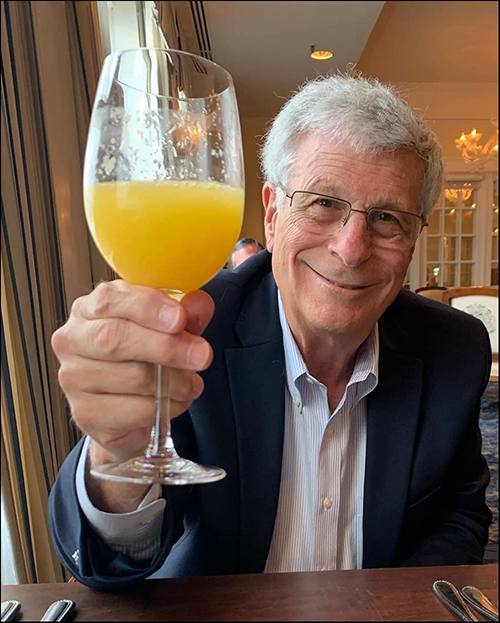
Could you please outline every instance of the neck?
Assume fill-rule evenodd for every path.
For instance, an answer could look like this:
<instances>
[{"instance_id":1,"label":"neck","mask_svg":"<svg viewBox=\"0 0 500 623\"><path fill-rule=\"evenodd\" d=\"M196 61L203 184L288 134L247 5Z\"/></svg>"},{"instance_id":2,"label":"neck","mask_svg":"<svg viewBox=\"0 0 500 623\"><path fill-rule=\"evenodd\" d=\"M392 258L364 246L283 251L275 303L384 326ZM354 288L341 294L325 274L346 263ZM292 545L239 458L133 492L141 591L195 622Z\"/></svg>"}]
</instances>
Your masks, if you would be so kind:
<instances>
[{"instance_id":1,"label":"neck","mask_svg":"<svg viewBox=\"0 0 500 623\"><path fill-rule=\"evenodd\" d=\"M346 383L352 375L359 347L365 338L361 339L350 339L345 336L327 332L322 335L308 335L291 327L292 333L309 371L316 378L328 387L333 384Z\"/></svg>"}]
</instances>

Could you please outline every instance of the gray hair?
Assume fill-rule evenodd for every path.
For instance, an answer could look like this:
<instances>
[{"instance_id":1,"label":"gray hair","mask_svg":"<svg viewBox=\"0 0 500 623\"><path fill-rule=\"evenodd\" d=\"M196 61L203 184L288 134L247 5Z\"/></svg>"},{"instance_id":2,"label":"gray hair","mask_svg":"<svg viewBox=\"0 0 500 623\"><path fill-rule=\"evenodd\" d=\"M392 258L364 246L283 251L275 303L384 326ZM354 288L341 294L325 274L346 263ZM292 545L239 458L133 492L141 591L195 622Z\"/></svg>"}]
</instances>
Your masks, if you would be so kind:
<instances>
[{"instance_id":1,"label":"gray hair","mask_svg":"<svg viewBox=\"0 0 500 623\"><path fill-rule=\"evenodd\" d=\"M341 144L348 144L360 155L376 156L385 153L403 150L415 153L423 162L423 182L419 204L420 214L427 216L437 201L442 190L443 178L442 151L436 136L409 104L400 97L392 86L383 85L376 79L363 77L358 73L352 72L346 75L337 75L318 78L305 84L283 107L272 123L261 150L261 165L266 180L277 186L286 185L295 161L295 149L298 139L306 133L318 133Z\"/></svg>"}]
</instances>

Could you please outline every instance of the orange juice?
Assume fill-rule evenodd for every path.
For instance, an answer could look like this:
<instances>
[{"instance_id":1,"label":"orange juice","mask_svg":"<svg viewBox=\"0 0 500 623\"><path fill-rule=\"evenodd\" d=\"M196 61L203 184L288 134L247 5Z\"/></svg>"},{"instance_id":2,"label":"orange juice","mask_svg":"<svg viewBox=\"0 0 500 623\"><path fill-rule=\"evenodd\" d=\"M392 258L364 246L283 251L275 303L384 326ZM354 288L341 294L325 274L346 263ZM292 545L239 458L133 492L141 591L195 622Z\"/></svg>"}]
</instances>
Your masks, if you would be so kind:
<instances>
[{"instance_id":1,"label":"orange juice","mask_svg":"<svg viewBox=\"0 0 500 623\"><path fill-rule=\"evenodd\" d=\"M151 181L107 182L90 185L85 190L85 207L88 224L96 244L109 265L124 279L133 284L187 292L197 289L211 279L222 267L227 260L238 238L243 218L244 193L243 189L215 182L199 182L174 180L158 182Z\"/></svg>"}]
</instances>

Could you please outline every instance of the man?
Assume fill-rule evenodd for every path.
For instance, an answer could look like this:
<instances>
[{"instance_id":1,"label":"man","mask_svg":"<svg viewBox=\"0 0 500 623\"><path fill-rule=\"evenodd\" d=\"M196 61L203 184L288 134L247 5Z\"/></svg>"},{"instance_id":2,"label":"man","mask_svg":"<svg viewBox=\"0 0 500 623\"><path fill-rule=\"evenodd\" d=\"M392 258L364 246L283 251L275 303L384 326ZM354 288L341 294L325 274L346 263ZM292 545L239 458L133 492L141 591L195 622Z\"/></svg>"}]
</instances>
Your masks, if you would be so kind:
<instances>
[{"instance_id":1,"label":"man","mask_svg":"<svg viewBox=\"0 0 500 623\"><path fill-rule=\"evenodd\" d=\"M293 97L276 117L263 148L265 227L267 251L249 259L237 272L223 271L201 292L189 293L180 304L157 291L115 281L76 301L67 324L54 334L53 346L61 363L60 381L71 406L73 419L87 437L73 450L63 466L50 498L50 518L55 547L63 563L78 580L94 588L114 588L149 577L446 564L480 564L491 516L483 500L489 472L480 452L479 402L488 379L491 356L485 327L472 317L400 289L418 237L442 188L441 147L419 117L391 91L377 82L351 76L314 81ZM147 445L153 420L154 362L171 368L172 423L173 438L180 455L227 470L226 479L210 485L167 487L115 483L92 477L90 467L139 455Z\"/></svg>"},{"instance_id":2,"label":"man","mask_svg":"<svg viewBox=\"0 0 500 623\"><path fill-rule=\"evenodd\" d=\"M246 260L254 255L264 249L261 243L254 239L249 237L238 240L231 255L229 263L229 268L234 269L240 265Z\"/></svg>"}]
</instances>

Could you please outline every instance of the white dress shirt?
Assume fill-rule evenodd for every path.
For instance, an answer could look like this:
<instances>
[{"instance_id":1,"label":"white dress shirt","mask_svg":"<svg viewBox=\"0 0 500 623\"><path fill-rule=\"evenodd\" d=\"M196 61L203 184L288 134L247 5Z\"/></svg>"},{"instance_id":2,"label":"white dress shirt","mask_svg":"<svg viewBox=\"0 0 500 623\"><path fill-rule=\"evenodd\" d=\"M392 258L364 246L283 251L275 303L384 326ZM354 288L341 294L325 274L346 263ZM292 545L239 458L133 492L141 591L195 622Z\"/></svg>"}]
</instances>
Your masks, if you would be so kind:
<instances>
[{"instance_id":1,"label":"white dress shirt","mask_svg":"<svg viewBox=\"0 0 500 623\"><path fill-rule=\"evenodd\" d=\"M378 327L374 330L358 350L353 372L340 401L332 414L329 409L326 387L310 375L287 323L280 297L279 308L285 355L287 382L285 402L285 428L280 492L275 526L265 572L310 571L362 568L363 547L362 533L366 440L366 395L376 387L378 370Z\"/></svg>"},{"instance_id":2,"label":"white dress shirt","mask_svg":"<svg viewBox=\"0 0 500 623\"><path fill-rule=\"evenodd\" d=\"M288 326L278 293L279 312L285 355L287 383L285 390L285 428L281 482L276 521L265 572L305 571L362 568L362 536L363 502L366 444L366 396L377 386L379 344L377 326L360 348L353 372L342 398L333 413L329 411L326 387L310 375ZM153 485L136 511L123 514L105 513L94 507L88 496L85 485L85 466L89 442L87 438L76 472L76 486L79 503L90 524L112 549L138 559L151 558L159 546L166 500L160 498L160 485Z\"/></svg>"}]
</instances>

